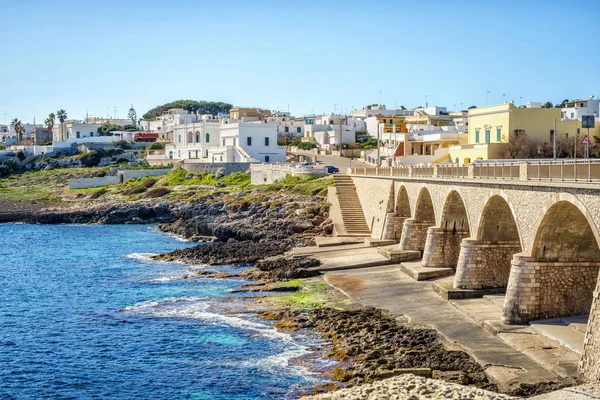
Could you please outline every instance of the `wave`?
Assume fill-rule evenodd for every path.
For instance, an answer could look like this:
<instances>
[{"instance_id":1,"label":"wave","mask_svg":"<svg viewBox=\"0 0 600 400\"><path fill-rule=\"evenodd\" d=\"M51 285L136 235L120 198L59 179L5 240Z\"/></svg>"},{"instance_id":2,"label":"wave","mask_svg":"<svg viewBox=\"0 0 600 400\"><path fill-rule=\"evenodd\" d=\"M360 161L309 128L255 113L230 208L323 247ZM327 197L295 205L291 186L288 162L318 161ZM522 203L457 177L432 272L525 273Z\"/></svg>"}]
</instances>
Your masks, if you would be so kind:
<instances>
[{"instance_id":1,"label":"wave","mask_svg":"<svg viewBox=\"0 0 600 400\"><path fill-rule=\"evenodd\" d=\"M157 253L132 253L127 255L124 257L144 262L157 262L151 257L157 255Z\"/></svg>"},{"instance_id":2,"label":"wave","mask_svg":"<svg viewBox=\"0 0 600 400\"><path fill-rule=\"evenodd\" d=\"M161 299L160 301L145 301L136 303L133 305L121 308L119 311L122 312L139 311L145 313L154 308L172 304L184 302L193 301L205 300L205 298L191 296L189 297L178 297Z\"/></svg>"}]
</instances>

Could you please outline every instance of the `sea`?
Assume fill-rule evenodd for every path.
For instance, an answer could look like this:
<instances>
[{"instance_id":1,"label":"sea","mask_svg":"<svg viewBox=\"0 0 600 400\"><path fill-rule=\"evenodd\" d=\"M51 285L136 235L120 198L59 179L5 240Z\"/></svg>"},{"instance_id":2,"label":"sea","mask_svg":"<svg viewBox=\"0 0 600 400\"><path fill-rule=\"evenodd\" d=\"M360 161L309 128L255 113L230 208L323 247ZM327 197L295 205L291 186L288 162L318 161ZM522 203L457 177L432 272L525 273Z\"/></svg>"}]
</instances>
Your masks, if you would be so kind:
<instances>
[{"instance_id":1,"label":"sea","mask_svg":"<svg viewBox=\"0 0 600 400\"><path fill-rule=\"evenodd\" d=\"M226 291L247 282L237 278L198 278L198 270L209 267L151 260L150 255L195 245L143 225L48 225L0 224L0 399L289 399L311 390L315 385L328 382L325 372L332 366L318 355L323 342L319 337L302 333L289 334L277 331L271 324L240 307L243 294L233 294ZM217 268L225 272L234 272L242 268L225 265Z\"/></svg>"}]
</instances>

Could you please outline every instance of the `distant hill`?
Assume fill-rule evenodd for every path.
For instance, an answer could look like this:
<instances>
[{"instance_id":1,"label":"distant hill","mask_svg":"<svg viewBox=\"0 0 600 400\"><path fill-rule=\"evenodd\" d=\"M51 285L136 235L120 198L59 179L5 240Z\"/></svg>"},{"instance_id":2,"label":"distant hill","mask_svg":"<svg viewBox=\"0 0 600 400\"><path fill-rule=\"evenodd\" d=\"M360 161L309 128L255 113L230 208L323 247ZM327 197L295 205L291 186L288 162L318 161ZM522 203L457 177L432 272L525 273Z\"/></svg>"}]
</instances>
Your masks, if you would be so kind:
<instances>
[{"instance_id":1,"label":"distant hill","mask_svg":"<svg viewBox=\"0 0 600 400\"><path fill-rule=\"evenodd\" d=\"M143 119L153 119L163 114L168 110L174 108L182 108L192 113L198 111L202 114L216 114L220 112L228 113L233 106L231 104L220 102L201 101L189 100L177 100L154 108L150 110L143 115Z\"/></svg>"}]
</instances>

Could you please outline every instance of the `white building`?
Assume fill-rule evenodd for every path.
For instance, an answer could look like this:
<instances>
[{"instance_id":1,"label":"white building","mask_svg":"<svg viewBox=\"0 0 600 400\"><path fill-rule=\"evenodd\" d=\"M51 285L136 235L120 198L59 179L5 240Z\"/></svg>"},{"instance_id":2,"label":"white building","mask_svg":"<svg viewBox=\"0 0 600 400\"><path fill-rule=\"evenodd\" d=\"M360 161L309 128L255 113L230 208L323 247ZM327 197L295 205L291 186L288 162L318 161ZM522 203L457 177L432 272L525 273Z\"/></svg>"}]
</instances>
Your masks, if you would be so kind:
<instances>
[{"instance_id":1,"label":"white building","mask_svg":"<svg viewBox=\"0 0 600 400\"><path fill-rule=\"evenodd\" d=\"M594 99L594 96L592 96L586 100L574 100L566 103L564 108L561 109L562 117L564 119L574 119L581 120L582 115L594 115L597 119L600 115L600 99Z\"/></svg>"},{"instance_id":2,"label":"white building","mask_svg":"<svg viewBox=\"0 0 600 400\"><path fill-rule=\"evenodd\" d=\"M57 121L53 127L53 142L64 142L75 139L89 138L98 136L98 129L103 125L96 123L87 124L81 121L73 120L68 120L63 123Z\"/></svg>"},{"instance_id":3,"label":"white building","mask_svg":"<svg viewBox=\"0 0 600 400\"><path fill-rule=\"evenodd\" d=\"M386 109L385 105L378 106L365 107L364 109L351 111L351 116L356 118L363 119L363 120L369 117L382 116L400 116L413 115L415 110L408 110L404 108L394 109Z\"/></svg>"},{"instance_id":4,"label":"white building","mask_svg":"<svg viewBox=\"0 0 600 400\"><path fill-rule=\"evenodd\" d=\"M277 124L271 124L236 121L228 123L212 121L204 121L199 123L176 126L173 130L174 138L173 144L166 145L164 158L182 160L191 159L209 163L232 162L285 162L285 147L277 146ZM160 157L153 157L154 161Z\"/></svg>"},{"instance_id":5,"label":"white building","mask_svg":"<svg viewBox=\"0 0 600 400\"><path fill-rule=\"evenodd\" d=\"M176 108L178 109L170 109L164 114L158 117L154 120L140 120L140 126L143 130L153 132L158 132L160 140L173 141L173 131L175 126L179 125L196 123L203 119L201 117L186 110Z\"/></svg>"}]
</instances>

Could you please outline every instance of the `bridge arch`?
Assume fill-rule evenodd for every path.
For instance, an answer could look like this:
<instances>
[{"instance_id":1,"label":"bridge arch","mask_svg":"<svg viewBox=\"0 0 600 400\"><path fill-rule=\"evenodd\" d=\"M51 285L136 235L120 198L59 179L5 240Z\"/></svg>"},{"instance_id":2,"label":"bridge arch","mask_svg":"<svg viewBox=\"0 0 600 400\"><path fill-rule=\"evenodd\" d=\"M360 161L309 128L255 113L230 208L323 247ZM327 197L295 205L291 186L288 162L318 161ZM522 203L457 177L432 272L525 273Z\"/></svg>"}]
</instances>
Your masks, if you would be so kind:
<instances>
[{"instance_id":1,"label":"bridge arch","mask_svg":"<svg viewBox=\"0 0 600 400\"><path fill-rule=\"evenodd\" d=\"M435 225L435 211L431 195L427 188L424 185L420 190L417 197L415 205L413 218L405 219L403 225L399 248L401 250L412 250L424 252L427 236L427 232L430 227Z\"/></svg>"},{"instance_id":2,"label":"bridge arch","mask_svg":"<svg viewBox=\"0 0 600 400\"><path fill-rule=\"evenodd\" d=\"M521 257L517 256L513 259L504 311L503 319L510 323L523 323L537 319L564 317L589 313L600 269L600 248L598 242L598 231L589 213L574 197L567 199L560 199L552 203L545 212L537 228L530 257Z\"/></svg>"},{"instance_id":3,"label":"bridge arch","mask_svg":"<svg viewBox=\"0 0 600 400\"><path fill-rule=\"evenodd\" d=\"M447 196L443 207L441 228L447 232L453 232L464 231L469 232L469 220L464 201L461 196L456 190L452 190Z\"/></svg>"},{"instance_id":4,"label":"bridge arch","mask_svg":"<svg viewBox=\"0 0 600 400\"><path fill-rule=\"evenodd\" d=\"M432 199L429 190L424 186L419 192L416 202L415 209L414 218L415 222L435 224L435 213Z\"/></svg>"},{"instance_id":5,"label":"bridge arch","mask_svg":"<svg viewBox=\"0 0 600 400\"><path fill-rule=\"evenodd\" d=\"M440 226L429 227L423 254L423 259L422 264L426 267L449 267L456 268L459 257L462 240L470 236L469 220L467 211L463 199L457 190L452 189L446 197L443 206Z\"/></svg>"},{"instance_id":6,"label":"bridge arch","mask_svg":"<svg viewBox=\"0 0 600 400\"><path fill-rule=\"evenodd\" d=\"M477 232L477 240L495 243L508 241L513 242L517 241L522 245L518 224L512 207L505 196L496 194L488 199L484 207L480 220Z\"/></svg>"},{"instance_id":7,"label":"bridge arch","mask_svg":"<svg viewBox=\"0 0 600 400\"><path fill-rule=\"evenodd\" d=\"M397 217L410 218L411 216L411 212L410 201L406 187L403 184L399 189L396 201L395 210L395 214Z\"/></svg>"},{"instance_id":8,"label":"bridge arch","mask_svg":"<svg viewBox=\"0 0 600 400\"><path fill-rule=\"evenodd\" d=\"M521 240L518 227L514 213L505 196L496 194L490 197L484 206L480 219L476 237L472 239L467 239L462 242L455 276L454 287L464 289L478 289L503 288L507 286L510 274L513 255L522 251Z\"/></svg>"}]
</instances>

